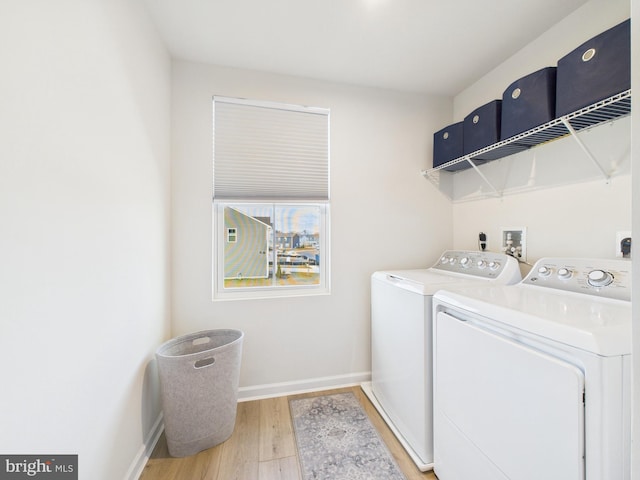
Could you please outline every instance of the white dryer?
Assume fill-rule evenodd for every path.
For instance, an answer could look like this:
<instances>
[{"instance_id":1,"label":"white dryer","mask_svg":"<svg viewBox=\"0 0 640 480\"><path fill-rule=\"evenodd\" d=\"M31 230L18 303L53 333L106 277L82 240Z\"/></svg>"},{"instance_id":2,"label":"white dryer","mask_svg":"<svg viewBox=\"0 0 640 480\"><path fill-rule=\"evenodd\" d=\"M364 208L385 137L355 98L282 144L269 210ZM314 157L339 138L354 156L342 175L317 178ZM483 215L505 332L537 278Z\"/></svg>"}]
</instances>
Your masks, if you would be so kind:
<instances>
[{"instance_id":1,"label":"white dryer","mask_svg":"<svg viewBox=\"0 0 640 480\"><path fill-rule=\"evenodd\" d=\"M539 261L521 283L511 286L471 287L454 291L441 291L434 296L434 470L440 480L624 480L630 479L631 351L631 262L624 260L608 260L544 258Z\"/></svg>"},{"instance_id":2,"label":"white dryer","mask_svg":"<svg viewBox=\"0 0 640 480\"><path fill-rule=\"evenodd\" d=\"M517 261L512 257L498 253L470 251L445 251L433 267L424 269L376 272L371 276L371 332L372 380L361 386L420 470L424 471L433 468L432 388L432 299L435 292L443 288L453 289L472 284L504 284L515 283L522 279Z\"/></svg>"}]
</instances>

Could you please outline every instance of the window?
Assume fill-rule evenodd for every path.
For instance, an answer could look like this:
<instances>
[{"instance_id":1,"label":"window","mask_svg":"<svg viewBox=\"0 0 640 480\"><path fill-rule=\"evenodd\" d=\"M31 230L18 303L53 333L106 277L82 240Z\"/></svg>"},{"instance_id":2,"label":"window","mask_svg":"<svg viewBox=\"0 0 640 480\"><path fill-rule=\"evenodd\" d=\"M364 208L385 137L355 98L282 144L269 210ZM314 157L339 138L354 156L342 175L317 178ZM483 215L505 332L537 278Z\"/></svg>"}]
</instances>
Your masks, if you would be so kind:
<instances>
[{"instance_id":1,"label":"window","mask_svg":"<svg viewBox=\"0 0 640 480\"><path fill-rule=\"evenodd\" d=\"M322 109L251 101L215 96L214 101L214 183L213 209L214 215L214 298L221 299L320 294L329 292L329 174L329 111Z\"/></svg>"}]
</instances>

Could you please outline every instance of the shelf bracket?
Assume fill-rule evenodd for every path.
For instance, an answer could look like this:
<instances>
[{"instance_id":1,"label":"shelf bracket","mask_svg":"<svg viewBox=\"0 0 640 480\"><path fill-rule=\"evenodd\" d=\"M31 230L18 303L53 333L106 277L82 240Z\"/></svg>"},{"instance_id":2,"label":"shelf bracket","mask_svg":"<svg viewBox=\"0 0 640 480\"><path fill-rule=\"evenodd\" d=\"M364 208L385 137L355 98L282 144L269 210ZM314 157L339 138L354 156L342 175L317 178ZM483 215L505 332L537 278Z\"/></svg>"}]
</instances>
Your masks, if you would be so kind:
<instances>
[{"instance_id":1,"label":"shelf bracket","mask_svg":"<svg viewBox=\"0 0 640 480\"><path fill-rule=\"evenodd\" d=\"M482 179L491 189L496 196L500 197L501 195L500 193L495 187L487 178L477 166L471 159L472 158L467 157L466 160L473 168L475 171Z\"/></svg>"},{"instance_id":2,"label":"shelf bracket","mask_svg":"<svg viewBox=\"0 0 640 480\"><path fill-rule=\"evenodd\" d=\"M603 176L606 181L609 181L611 177L604 169L599 162L598 162L593 154L579 137L577 133L573 127L570 123L565 117L561 117L561 121L570 133L580 147L591 160L595 166L599 169Z\"/></svg>"}]
</instances>

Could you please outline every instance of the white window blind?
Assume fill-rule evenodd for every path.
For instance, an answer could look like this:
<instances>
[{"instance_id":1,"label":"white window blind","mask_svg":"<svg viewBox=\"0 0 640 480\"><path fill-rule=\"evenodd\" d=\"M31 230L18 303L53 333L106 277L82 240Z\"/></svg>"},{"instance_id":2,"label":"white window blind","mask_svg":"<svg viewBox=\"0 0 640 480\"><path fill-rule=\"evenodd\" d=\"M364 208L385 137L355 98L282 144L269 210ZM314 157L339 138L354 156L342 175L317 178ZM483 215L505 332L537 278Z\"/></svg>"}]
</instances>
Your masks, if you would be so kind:
<instances>
[{"instance_id":1,"label":"white window blind","mask_svg":"<svg viewBox=\"0 0 640 480\"><path fill-rule=\"evenodd\" d=\"M325 202L329 200L329 111L325 109L292 106L267 102L258 102L215 96L214 101L214 200L297 200Z\"/></svg>"}]
</instances>

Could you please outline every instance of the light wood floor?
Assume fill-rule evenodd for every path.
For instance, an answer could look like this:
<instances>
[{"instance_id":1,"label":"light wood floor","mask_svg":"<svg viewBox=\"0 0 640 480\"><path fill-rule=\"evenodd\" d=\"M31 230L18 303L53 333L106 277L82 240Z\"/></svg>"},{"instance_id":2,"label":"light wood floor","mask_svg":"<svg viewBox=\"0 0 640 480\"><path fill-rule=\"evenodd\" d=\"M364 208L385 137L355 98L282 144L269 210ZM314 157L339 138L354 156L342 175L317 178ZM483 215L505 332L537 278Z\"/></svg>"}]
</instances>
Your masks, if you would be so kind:
<instances>
[{"instance_id":1,"label":"light wood floor","mask_svg":"<svg viewBox=\"0 0 640 480\"><path fill-rule=\"evenodd\" d=\"M300 470L288 403L289 399L352 391L360 402L408 480L437 480L432 472L424 473L420 472L359 387L350 387L341 389L238 403L237 419L234 432L230 439L217 446L189 457L181 458L173 458L169 456L164 435L160 439L139 480L301 480Z\"/></svg>"}]
</instances>

